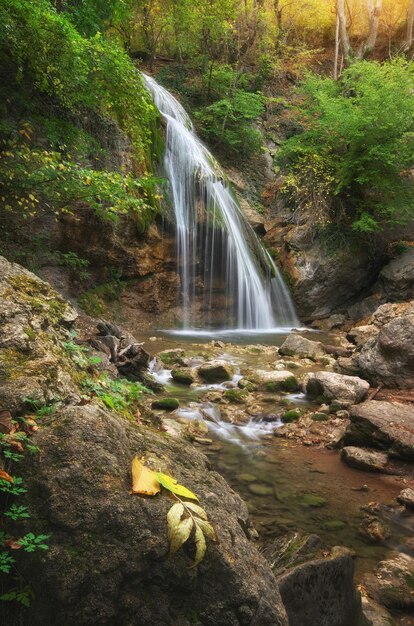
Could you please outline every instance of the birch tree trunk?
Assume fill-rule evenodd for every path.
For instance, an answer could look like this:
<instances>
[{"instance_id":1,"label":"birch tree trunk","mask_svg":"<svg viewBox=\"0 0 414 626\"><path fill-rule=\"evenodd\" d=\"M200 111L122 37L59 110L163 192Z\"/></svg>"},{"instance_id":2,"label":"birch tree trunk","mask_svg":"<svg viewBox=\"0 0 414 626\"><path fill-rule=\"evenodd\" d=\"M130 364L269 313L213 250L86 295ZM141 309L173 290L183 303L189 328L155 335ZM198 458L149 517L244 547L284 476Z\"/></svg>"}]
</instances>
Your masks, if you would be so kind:
<instances>
[{"instance_id":1,"label":"birch tree trunk","mask_svg":"<svg viewBox=\"0 0 414 626\"><path fill-rule=\"evenodd\" d=\"M347 21L345 7L345 0L337 0L337 17L339 24L339 39L341 46L344 62L345 64L349 64L350 58L350 45L348 33L347 28Z\"/></svg>"},{"instance_id":2,"label":"birch tree trunk","mask_svg":"<svg viewBox=\"0 0 414 626\"><path fill-rule=\"evenodd\" d=\"M382 0L367 0L367 5L369 21L369 31L368 36L365 42L361 46L358 56L361 58L363 58L372 51L375 47L376 42L378 34L379 25L382 9Z\"/></svg>"},{"instance_id":3,"label":"birch tree trunk","mask_svg":"<svg viewBox=\"0 0 414 626\"><path fill-rule=\"evenodd\" d=\"M414 0L410 0L408 11L407 20L407 29L405 46L405 50L410 50L413 44L413 37L414 15Z\"/></svg>"}]
</instances>

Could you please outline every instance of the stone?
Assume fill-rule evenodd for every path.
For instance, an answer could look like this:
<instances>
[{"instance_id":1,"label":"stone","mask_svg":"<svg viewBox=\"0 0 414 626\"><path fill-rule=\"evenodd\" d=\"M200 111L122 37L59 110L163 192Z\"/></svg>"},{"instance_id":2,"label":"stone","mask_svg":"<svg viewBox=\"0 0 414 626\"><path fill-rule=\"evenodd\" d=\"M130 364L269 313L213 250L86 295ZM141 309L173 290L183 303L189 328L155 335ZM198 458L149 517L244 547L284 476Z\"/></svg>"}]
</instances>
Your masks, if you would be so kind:
<instances>
[{"instance_id":1,"label":"stone","mask_svg":"<svg viewBox=\"0 0 414 626\"><path fill-rule=\"evenodd\" d=\"M26 613L27 622L34 626L72 623L87 626L97 624L129 624L133 626L160 626L174 622L182 626L192 626L196 614L198 621L206 626L221 624L240 624L241 614L245 623L263 626L287 626L287 619L275 578L268 563L251 542L254 533L249 520L247 507L219 474L209 470L205 456L189 444L143 426L137 426L94 405L67 408L54 418L53 422L36 433L32 443L40 447L42 455L30 455L20 470L29 489L22 503L29 505L31 515L29 531L51 535L50 550L33 552L30 559L23 559L18 572L31 582L35 598ZM129 495L131 458L135 455L146 458L147 465L171 475L197 494L219 536L217 545L209 541L205 558L196 571L191 565L193 554L191 546L169 556L166 516L172 501L162 494L153 499Z\"/></svg>"},{"instance_id":2,"label":"stone","mask_svg":"<svg viewBox=\"0 0 414 626\"><path fill-rule=\"evenodd\" d=\"M393 259L382 269L378 277L376 288L382 292L388 300L406 300L411 299L414 295L414 249L410 248L407 251Z\"/></svg>"},{"instance_id":3,"label":"stone","mask_svg":"<svg viewBox=\"0 0 414 626\"><path fill-rule=\"evenodd\" d=\"M191 368L182 367L175 365L171 371L171 376L175 382L184 385L188 386L192 384L197 381L197 376L195 370Z\"/></svg>"},{"instance_id":4,"label":"stone","mask_svg":"<svg viewBox=\"0 0 414 626\"><path fill-rule=\"evenodd\" d=\"M169 397L165 397L152 402L152 408L154 409L158 409L170 411L176 410L179 406L179 400L175 398Z\"/></svg>"},{"instance_id":5,"label":"stone","mask_svg":"<svg viewBox=\"0 0 414 626\"><path fill-rule=\"evenodd\" d=\"M396 499L399 502L408 508L414 510L414 489L410 488L406 488L400 492Z\"/></svg>"},{"instance_id":6,"label":"stone","mask_svg":"<svg viewBox=\"0 0 414 626\"><path fill-rule=\"evenodd\" d=\"M208 383L218 383L232 379L234 375L234 368L231 364L226 361L222 360L214 360L206 363L202 365L197 368L197 372L201 379Z\"/></svg>"},{"instance_id":7,"label":"stone","mask_svg":"<svg viewBox=\"0 0 414 626\"><path fill-rule=\"evenodd\" d=\"M377 324L384 321L376 337L370 340L362 347L358 361L359 370L374 384L383 384L388 387L401 388L409 388L414 387L414 300L408 305L403 305L400 309L396 306L385 309L392 314L384 320L384 306L379 308L383 311L377 311L377 317L373 319ZM382 314L382 319L378 316L378 312Z\"/></svg>"},{"instance_id":8,"label":"stone","mask_svg":"<svg viewBox=\"0 0 414 626\"><path fill-rule=\"evenodd\" d=\"M269 485L263 483L259 483L253 482L248 485L248 489L252 494L260 496L266 496L273 495L274 493L273 487Z\"/></svg>"},{"instance_id":9,"label":"stone","mask_svg":"<svg viewBox=\"0 0 414 626\"><path fill-rule=\"evenodd\" d=\"M366 540L370 543L383 543L385 540L390 538L391 534L388 527L384 523L382 520L374 516L366 516L362 521L358 529L358 533Z\"/></svg>"},{"instance_id":10,"label":"stone","mask_svg":"<svg viewBox=\"0 0 414 626\"><path fill-rule=\"evenodd\" d=\"M291 409L293 410L289 410L284 413L282 419L284 423L290 423L295 421L299 419L301 415L300 411L296 409Z\"/></svg>"},{"instance_id":11,"label":"stone","mask_svg":"<svg viewBox=\"0 0 414 626\"><path fill-rule=\"evenodd\" d=\"M304 494L300 499L301 504L306 507L311 507L318 508L324 506L327 502L327 501L324 497L315 495L313 494Z\"/></svg>"},{"instance_id":12,"label":"stone","mask_svg":"<svg viewBox=\"0 0 414 626\"><path fill-rule=\"evenodd\" d=\"M375 600L392 610L411 611L414 609L414 558L404 553L398 553L393 558L386 560L380 562L374 574L367 574L362 581L369 595Z\"/></svg>"},{"instance_id":13,"label":"stone","mask_svg":"<svg viewBox=\"0 0 414 626\"><path fill-rule=\"evenodd\" d=\"M294 391L298 390L299 386L297 379L290 371L284 370L279 371L255 370L252 373L246 376L259 390L268 392L287 391Z\"/></svg>"},{"instance_id":14,"label":"stone","mask_svg":"<svg viewBox=\"0 0 414 626\"><path fill-rule=\"evenodd\" d=\"M229 389L224 392L223 397L227 400L232 403L237 403L241 404L246 403L246 400L248 396L248 391L247 391L237 388L233 389Z\"/></svg>"},{"instance_id":15,"label":"stone","mask_svg":"<svg viewBox=\"0 0 414 626\"><path fill-rule=\"evenodd\" d=\"M279 348L279 354L290 356L297 356L301 358L309 358L313 360L317 360L326 354L322 343L313 341L310 340L297 334L290 334Z\"/></svg>"},{"instance_id":16,"label":"stone","mask_svg":"<svg viewBox=\"0 0 414 626\"><path fill-rule=\"evenodd\" d=\"M396 623L389 612L366 595L362 595L361 600L361 607L364 620L363 626L396 626Z\"/></svg>"},{"instance_id":17,"label":"stone","mask_svg":"<svg viewBox=\"0 0 414 626\"><path fill-rule=\"evenodd\" d=\"M371 324L358 326L353 327L347 334L347 339L358 347L362 347L368 341L376 337L379 333L379 329L374 325Z\"/></svg>"},{"instance_id":18,"label":"stone","mask_svg":"<svg viewBox=\"0 0 414 626\"><path fill-rule=\"evenodd\" d=\"M305 387L307 395L312 398L321 398L330 405L334 402L344 405L337 408L344 408L362 401L366 396L370 387L368 382L356 376L348 376L332 372L325 372L322 371L309 374L305 382Z\"/></svg>"},{"instance_id":19,"label":"stone","mask_svg":"<svg viewBox=\"0 0 414 626\"><path fill-rule=\"evenodd\" d=\"M351 551L341 547L334 547L331 551L331 555L326 558L315 559L295 567L284 574L278 579L281 596L288 615L289 623L293 626L349 626L357 623L360 612L359 596L353 583L354 564Z\"/></svg>"},{"instance_id":20,"label":"stone","mask_svg":"<svg viewBox=\"0 0 414 626\"><path fill-rule=\"evenodd\" d=\"M159 352L157 355L166 366L170 366L176 364L183 365L183 359L185 355L185 350L178 348L176 349L170 349Z\"/></svg>"},{"instance_id":21,"label":"stone","mask_svg":"<svg viewBox=\"0 0 414 626\"><path fill-rule=\"evenodd\" d=\"M362 470L374 472L385 472L388 462L388 456L386 453L377 451L369 450L351 446L342 448L341 457L344 462L351 467Z\"/></svg>"},{"instance_id":22,"label":"stone","mask_svg":"<svg viewBox=\"0 0 414 626\"><path fill-rule=\"evenodd\" d=\"M351 407L350 418L351 422L347 428L345 435L345 445L352 445L373 447L388 451L390 455L413 461L414 457L414 432L413 428L414 410L412 406L398 403L373 400Z\"/></svg>"}]
</instances>

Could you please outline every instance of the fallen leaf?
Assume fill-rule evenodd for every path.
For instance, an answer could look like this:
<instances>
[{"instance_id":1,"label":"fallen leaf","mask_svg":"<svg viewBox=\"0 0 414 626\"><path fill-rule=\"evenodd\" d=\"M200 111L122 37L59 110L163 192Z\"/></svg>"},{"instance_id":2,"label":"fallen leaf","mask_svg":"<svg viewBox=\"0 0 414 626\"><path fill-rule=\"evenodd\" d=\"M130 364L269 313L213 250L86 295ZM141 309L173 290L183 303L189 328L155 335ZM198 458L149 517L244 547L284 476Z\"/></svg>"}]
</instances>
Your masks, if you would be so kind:
<instances>
[{"instance_id":1,"label":"fallen leaf","mask_svg":"<svg viewBox=\"0 0 414 626\"><path fill-rule=\"evenodd\" d=\"M209 522L202 520L197 520L197 523L207 536L207 537L213 541L217 541L217 539L215 531L211 524Z\"/></svg>"},{"instance_id":2,"label":"fallen leaf","mask_svg":"<svg viewBox=\"0 0 414 626\"><path fill-rule=\"evenodd\" d=\"M10 411L6 410L0 410L0 433L4 434L8 434L14 431L15 429L12 423L12 417Z\"/></svg>"},{"instance_id":3,"label":"fallen leaf","mask_svg":"<svg viewBox=\"0 0 414 626\"><path fill-rule=\"evenodd\" d=\"M132 464L132 485L131 494L153 496L160 492L161 488L155 472L142 464L137 457L134 457Z\"/></svg>"},{"instance_id":4,"label":"fallen leaf","mask_svg":"<svg viewBox=\"0 0 414 626\"><path fill-rule=\"evenodd\" d=\"M195 531L195 536L196 552L193 567L196 567L204 558L206 551L206 547L207 549L205 538L200 526L197 525Z\"/></svg>"},{"instance_id":5,"label":"fallen leaf","mask_svg":"<svg viewBox=\"0 0 414 626\"><path fill-rule=\"evenodd\" d=\"M5 546L6 545L11 549L17 550L22 548L22 546L19 542L22 540L18 539L9 538L4 541Z\"/></svg>"},{"instance_id":6,"label":"fallen leaf","mask_svg":"<svg viewBox=\"0 0 414 626\"><path fill-rule=\"evenodd\" d=\"M168 538L171 543L175 531L181 520L181 518L184 512L184 506L180 503L175 503L170 509L167 514L168 534Z\"/></svg>"},{"instance_id":7,"label":"fallen leaf","mask_svg":"<svg viewBox=\"0 0 414 626\"><path fill-rule=\"evenodd\" d=\"M192 518L187 518L182 521L176 526L175 526L170 538L170 553L173 554L178 551L185 542L186 542L190 535L194 525Z\"/></svg>"},{"instance_id":8,"label":"fallen leaf","mask_svg":"<svg viewBox=\"0 0 414 626\"><path fill-rule=\"evenodd\" d=\"M198 505L194 503L188 502L186 502L186 507L192 511L197 516L203 520L207 520L207 514L203 508Z\"/></svg>"},{"instance_id":9,"label":"fallen leaf","mask_svg":"<svg viewBox=\"0 0 414 626\"><path fill-rule=\"evenodd\" d=\"M11 483L15 482L14 481L12 477L6 472L4 470L0 469L0 480L5 480Z\"/></svg>"},{"instance_id":10,"label":"fallen leaf","mask_svg":"<svg viewBox=\"0 0 414 626\"><path fill-rule=\"evenodd\" d=\"M179 496L180 496L196 500L198 501L198 497L188 489L182 485L178 484L177 480L165 474L161 473L157 473L156 477L159 483L166 489Z\"/></svg>"}]
</instances>

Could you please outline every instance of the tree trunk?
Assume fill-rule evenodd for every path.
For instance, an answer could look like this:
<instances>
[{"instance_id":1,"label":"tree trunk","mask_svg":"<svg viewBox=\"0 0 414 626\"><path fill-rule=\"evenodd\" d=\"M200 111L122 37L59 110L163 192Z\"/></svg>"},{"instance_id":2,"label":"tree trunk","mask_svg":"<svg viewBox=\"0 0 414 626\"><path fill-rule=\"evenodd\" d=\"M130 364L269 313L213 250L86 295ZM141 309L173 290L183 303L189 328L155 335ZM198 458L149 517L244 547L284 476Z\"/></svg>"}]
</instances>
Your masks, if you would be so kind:
<instances>
[{"instance_id":1,"label":"tree trunk","mask_svg":"<svg viewBox=\"0 0 414 626\"><path fill-rule=\"evenodd\" d=\"M350 58L350 54L351 50L347 28L347 21L345 7L345 0L337 0L337 16L339 23L339 39L341 46L343 57L345 64L349 64Z\"/></svg>"},{"instance_id":2,"label":"tree trunk","mask_svg":"<svg viewBox=\"0 0 414 626\"><path fill-rule=\"evenodd\" d=\"M358 54L359 58L363 58L369 54L374 48L376 43L378 32L380 18L382 10L382 0L367 0L367 5L369 20L369 33L367 38L365 42L361 47Z\"/></svg>"},{"instance_id":3,"label":"tree trunk","mask_svg":"<svg viewBox=\"0 0 414 626\"><path fill-rule=\"evenodd\" d=\"M338 72L339 50L339 25L340 27L339 20L339 16L337 15L336 27L335 44L335 50L334 71L334 79L337 80L338 78Z\"/></svg>"},{"instance_id":4,"label":"tree trunk","mask_svg":"<svg viewBox=\"0 0 414 626\"><path fill-rule=\"evenodd\" d=\"M414 0L411 0L409 5L407 17L407 29L405 47L406 51L410 50L413 44L413 37L414 15Z\"/></svg>"}]
</instances>

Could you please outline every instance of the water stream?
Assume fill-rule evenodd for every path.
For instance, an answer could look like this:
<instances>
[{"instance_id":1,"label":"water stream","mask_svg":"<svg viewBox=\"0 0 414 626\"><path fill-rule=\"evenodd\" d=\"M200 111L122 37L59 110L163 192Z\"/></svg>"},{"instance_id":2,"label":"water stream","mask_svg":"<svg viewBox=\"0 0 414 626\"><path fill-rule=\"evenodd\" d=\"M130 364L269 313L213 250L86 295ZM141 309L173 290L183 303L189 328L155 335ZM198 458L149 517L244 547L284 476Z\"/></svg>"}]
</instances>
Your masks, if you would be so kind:
<instances>
[{"instance_id":1,"label":"water stream","mask_svg":"<svg viewBox=\"0 0 414 626\"><path fill-rule=\"evenodd\" d=\"M143 75L146 84L166 124L166 144L164 162L164 170L169 183L169 199L175 215L177 247L177 263L180 273L183 304L183 329L193 329L201 325L205 328L213 327L217 312L221 312L221 326L233 329L272 329L297 327L299 323L292 301L279 271L242 213L229 183L212 155L196 135L190 118L176 98L149 76ZM202 300L202 316L196 314L196 300Z\"/></svg>"}]
</instances>

